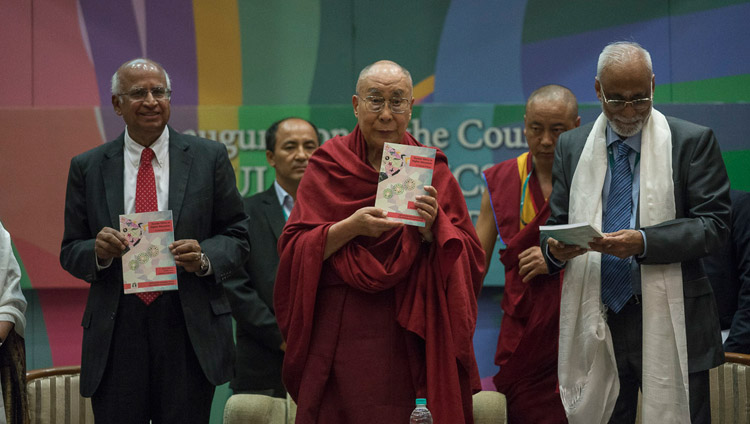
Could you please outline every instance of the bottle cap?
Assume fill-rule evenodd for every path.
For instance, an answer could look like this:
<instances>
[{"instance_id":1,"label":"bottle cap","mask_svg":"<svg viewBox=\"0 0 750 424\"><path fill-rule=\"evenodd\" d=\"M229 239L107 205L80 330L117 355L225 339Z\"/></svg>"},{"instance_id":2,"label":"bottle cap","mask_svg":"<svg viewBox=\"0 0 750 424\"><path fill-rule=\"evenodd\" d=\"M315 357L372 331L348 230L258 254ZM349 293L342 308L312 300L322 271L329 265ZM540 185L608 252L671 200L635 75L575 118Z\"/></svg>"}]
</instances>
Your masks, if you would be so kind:
<instances>
[{"instance_id":1,"label":"bottle cap","mask_svg":"<svg viewBox=\"0 0 750 424\"><path fill-rule=\"evenodd\" d=\"M416 400L416 404L417 406L421 405L423 406L427 404L427 402L425 398L417 398Z\"/></svg>"}]
</instances>

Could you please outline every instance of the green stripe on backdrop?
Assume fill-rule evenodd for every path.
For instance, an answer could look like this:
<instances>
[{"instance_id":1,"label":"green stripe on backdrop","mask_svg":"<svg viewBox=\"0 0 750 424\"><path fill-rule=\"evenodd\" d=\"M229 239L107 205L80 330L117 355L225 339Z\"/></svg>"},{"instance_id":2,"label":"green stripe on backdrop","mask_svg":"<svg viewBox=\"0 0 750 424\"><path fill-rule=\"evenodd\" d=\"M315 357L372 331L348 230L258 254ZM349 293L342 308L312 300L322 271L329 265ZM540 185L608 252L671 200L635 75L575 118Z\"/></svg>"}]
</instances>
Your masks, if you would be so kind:
<instances>
[{"instance_id":1,"label":"green stripe on backdrop","mask_svg":"<svg viewBox=\"0 0 750 424\"><path fill-rule=\"evenodd\" d=\"M702 0L680 1L643 1L625 2L618 0L602 0L595 2L588 0L570 0L563 3L556 0L528 0L525 13L522 37L522 44L530 43L607 28L651 20L668 16L675 16L699 12L748 2L740 0Z\"/></svg>"},{"instance_id":2,"label":"green stripe on backdrop","mask_svg":"<svg viewBox=\"0 0 750 424\"><path fill-rule=\"evenodd\" d=\"M657 76L657 85L654 95L655 103L692 103L715 102L729 103L744 102L750 101L750 74L739 75L679 83L659 85Z\"/></svg>"},{"instance_id":3,"label":"green stripe on backdrop","mask_svg":"<svg viewBox=\"0 0 750 424\"><path fill-rule=\"evenodd\" d=\"M305 104L309 102L318 56L318 44L320 29L320 2L316 0L292 0L280 2L260 0L238 1L238 11L240 23L242 54L243 104Z\"/></svg>"},{"instance_id":4,"label":"green stripe on backdrop","mask_svg":"<svg viewBox=\"0 0 750 424\"><path fill-rule=\"evenodd\" d=\"M722 155L727 169L732 189L747 191L750 191L750 168L748 168L748 164L750 164L750 150L740 150L738 151L733 151L723 152Z\"/></svg>"},{"instance_id":5,"label":"green stripe on backdrop","mask_svg":"<svg viewBox=\"0 0 750 424\"><path fill-rule=\"evenodd\" d=\"M31 283L20 256L14 244L10 243L12 244L13 253L19 265L21 272L20 286L21 286L22 290L32 289Z\"/></svg>"},{"instance_id":6,"label":"green stripe on backdrop","mask_svg":"<svg viewBox=\"0 0 750 424\"><path fill-rule=\"evenodd\" d=\"M321 6L320 38L317 51L318 61L309 102L317 104L337 104L348 103L354 91L359 72L365 66L381 59L394 60L409 70L415 85L433 75L444 22L450 4L450 0L384 0L377 2L366 0L341 1L337 0L320 0Z\"/></svg>"},{"instance_id":7,"label":"green stripe on backdrop","mask_svg":"<svg viewBox=\"0 0 750 424\"><path fill-rule=\"evenodd\" d=\"M53 365L48 334L42 311L41 303L37 294L37 290L30 289L28 290L24 289L23 294L27 301L25 338L27 370L52 367Z\"/></svg>"}]
</instances>

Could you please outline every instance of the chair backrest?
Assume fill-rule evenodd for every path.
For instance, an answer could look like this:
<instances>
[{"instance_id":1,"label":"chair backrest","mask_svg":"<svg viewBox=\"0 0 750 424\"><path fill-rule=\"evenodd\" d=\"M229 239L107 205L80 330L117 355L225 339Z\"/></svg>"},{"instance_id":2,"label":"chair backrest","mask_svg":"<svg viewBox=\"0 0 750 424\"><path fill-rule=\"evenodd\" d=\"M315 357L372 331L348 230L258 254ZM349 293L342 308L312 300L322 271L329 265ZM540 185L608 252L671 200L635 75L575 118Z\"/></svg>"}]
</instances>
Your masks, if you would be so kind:
<instances>
[{"instance_id":1,"label":"chair backrest","mask_svg":"<svg viewBox=\"0 0 750 424\"><path fill-rule=\"evenodd\" d=\"M265 424L286 424L295 422L296 412L296 403L287 395L287 399L273 398L268 396L245 394L235 394L230 397L225 406L224 413L224 424L250 423ZM473 395L473 411L475 424L505 424L507 420L505 396L500 393L492 391L483 391Z\"/></svg>"},{"instance_id":2,"label":"chair backrest","mask_svg":"<svg viewBox=\"0 0 750 424\"><path fill-rule=\"evenodd\" d=\"M223 424L253 423L262 424L281 424L294 423L296 416L296 403L287 395L286 399L272 397L263 395L247 394L235 394L230 397L225 405Z\"/></svg>"},{"instance_id":3,"label":"chair backrest","mask_svg":"<svg viewBox=\"0 0 750 424\"><path fill-rule=\"evenodd\" d=\"M720 366L711 370L709 374L711 399L711 417L713 423L729 424L750 423L750 355L735 353L726 353L726 362Z\"/></svg>"},{"instance_id":4,"label":"chair backrest","mask_svg":"<svg viewBox=\"0 0 750 424\"><path fill-rule=\"evenodd\" d=\"M481 391L473 395L473 412L475 424L503 424L507 423L506 399L504 395L495 391Z\"/></svg>"},{"instance_id":5,"label":"chair backrest","mask_svg":"<svg viewBox=\"0 0 750 424\"><path fill-rule=\"evenodd\" d=\"M68 367L58 367L28 371L26 375L30 417L32 424L61 423L94 424L94 417L90 399L81 396L79 390L79 384L80 366L72 366Z\"/></svg>"}]
</instances>

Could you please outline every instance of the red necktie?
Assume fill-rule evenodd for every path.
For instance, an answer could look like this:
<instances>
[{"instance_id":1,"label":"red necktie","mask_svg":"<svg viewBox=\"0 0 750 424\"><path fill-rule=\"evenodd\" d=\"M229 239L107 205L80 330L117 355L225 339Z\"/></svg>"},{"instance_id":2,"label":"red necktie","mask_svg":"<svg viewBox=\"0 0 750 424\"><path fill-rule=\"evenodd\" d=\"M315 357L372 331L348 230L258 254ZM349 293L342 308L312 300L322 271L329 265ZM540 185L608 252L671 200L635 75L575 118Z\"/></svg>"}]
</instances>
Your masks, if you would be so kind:
<instances>
[{"instance_id":1,"label":"red necktie","mask_svg":"<svg viewBox=\"0 0 750 424\"><path fill-rule=\"evenodd\" d=\"M137 178L137 183L135 199L135 213L158 211L158 207L154 172L151 162L155 155L152 149L146 148L142 151ZM147 306L161 294L159 290L155 292L149 292L135 293Z\"/></svg>"}]
</instances>

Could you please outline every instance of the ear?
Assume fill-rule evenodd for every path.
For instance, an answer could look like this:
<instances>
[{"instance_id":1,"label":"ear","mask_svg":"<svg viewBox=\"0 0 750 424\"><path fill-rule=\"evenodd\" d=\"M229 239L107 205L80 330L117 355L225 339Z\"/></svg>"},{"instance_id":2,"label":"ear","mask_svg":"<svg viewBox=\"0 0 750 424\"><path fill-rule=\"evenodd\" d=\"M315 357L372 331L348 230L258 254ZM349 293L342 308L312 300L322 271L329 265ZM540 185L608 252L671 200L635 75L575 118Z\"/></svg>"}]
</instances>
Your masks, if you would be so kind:
<instances>
[{"instance_id":1,"label":"ear","mask_svg":"<svg viewBox=\"0 0 750 424\"><path fill-rule=\"evenodd\" d=\"M523 119L523 133L525 137L526 135L526 114L524 114Z\"/></svg>"},{"instance_id":2,"label":"ear","mask_svg":"<svg viewBox=\"0 0 750 424\"><path fill-rule=\"evenodd\" d=\"M581 121L581 117L579 116L578 115L575 122L575 126L576 128L580 126Z\"/></svg>"},{"instance_id":3,"label":"ear","mask_svg":"<svg viewBox=\"0 0 750 424\"><path fill-rule=\"evenodd\" d=\"M597 97L600 101L602 100L601 93L601 86L599 81L598 78L595 78L595 89L597 96Z\"/></svg>"},{"instance_id":4,"label":"ear","mask_svg":"<svg viewBox=\"0 0 750 424\"><path fill-rule=\"evenodd\" d=\"M655 93L655 76L656 75L652 74L652 96L654 91Z\"/></svg>"},{"instance_id":5,"label":"ear","mask_svg":"<svg viewBox=\"0 0 750 424\"><path fill-rule=\"evenodd\" d=\"M269 150L266 150L266 159L270 166L274 168L275 168L275 164L274 153Z\"/></svg>"},{"instance_id":6,"label":"ear","mask_svg":"<svg viewBox=\"0 0 750 424\"><path fill-rule=\"evenodd\" d=\"M118 116L122 116L122 109L121 111L119 96L113 95L112 96L112 104L115 112Z\"/></svg>"},{"instance_id":7,"label":"ear","mask_svg":"<svg viewBox=\"0 0 750 424\"><path fill-rule=\"evenodd\" d=\"M358 117L358 111L359 97L355 94L354 96L353 94L352 101L353 109L355 117Z\"/></svg>"}]
</instances>

